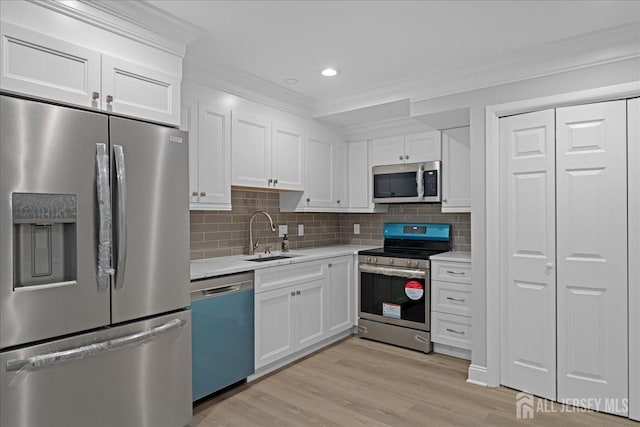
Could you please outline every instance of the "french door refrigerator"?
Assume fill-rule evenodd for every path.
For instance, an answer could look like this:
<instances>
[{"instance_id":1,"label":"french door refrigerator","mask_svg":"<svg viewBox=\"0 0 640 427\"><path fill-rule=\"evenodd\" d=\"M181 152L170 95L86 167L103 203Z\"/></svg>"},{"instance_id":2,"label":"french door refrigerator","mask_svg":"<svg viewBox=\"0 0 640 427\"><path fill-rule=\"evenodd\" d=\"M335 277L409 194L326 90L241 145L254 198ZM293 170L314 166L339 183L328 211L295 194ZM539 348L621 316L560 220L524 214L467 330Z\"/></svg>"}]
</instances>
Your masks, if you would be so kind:
<instances>
[{"instance_id":1,"label":"french door refrigerator","mask_svg":"<svg viewBox=\"0 0 640 427\"><path fill-rule=\"evenodd\" d=\"M188 157L187 134L175 129L101 113L58 106L0 94L0 426L5 427L181 427L191 422L191 340L188 243Z\"/></svg>"}]
</instances>

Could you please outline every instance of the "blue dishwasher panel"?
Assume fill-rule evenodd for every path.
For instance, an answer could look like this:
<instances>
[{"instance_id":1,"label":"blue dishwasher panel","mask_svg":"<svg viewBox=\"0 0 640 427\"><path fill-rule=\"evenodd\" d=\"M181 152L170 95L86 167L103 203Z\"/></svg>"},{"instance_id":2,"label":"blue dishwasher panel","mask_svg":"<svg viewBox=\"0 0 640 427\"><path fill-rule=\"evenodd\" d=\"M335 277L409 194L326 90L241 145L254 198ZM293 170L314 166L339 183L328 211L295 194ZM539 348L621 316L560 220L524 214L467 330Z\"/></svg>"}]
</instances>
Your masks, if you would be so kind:
<instances>
[{"instance_id":1,"label":"blue dishwasher panel","mask_svg":"<svg viewBox=\"0 0 640 427\"><path fill-rule=\"evenodd\" d=\"M193 401L197 400L241 380L254 373L254 291L252 289L225 295L219 295L191 302L192 316L192 355L193 377Z\"/></svg>"}]
</instances>

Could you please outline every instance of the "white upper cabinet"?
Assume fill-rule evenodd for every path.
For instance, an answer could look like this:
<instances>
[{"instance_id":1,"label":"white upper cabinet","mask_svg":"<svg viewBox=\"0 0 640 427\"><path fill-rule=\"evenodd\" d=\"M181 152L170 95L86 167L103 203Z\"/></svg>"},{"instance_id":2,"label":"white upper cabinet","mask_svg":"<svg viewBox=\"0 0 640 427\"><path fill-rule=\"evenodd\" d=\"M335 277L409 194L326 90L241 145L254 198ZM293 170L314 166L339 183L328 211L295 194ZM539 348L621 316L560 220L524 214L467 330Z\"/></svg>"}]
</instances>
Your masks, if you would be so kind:
<instances>
[{"instance_id":1,"label":"white upper cabinet","mask_svg":"<svg viewBox=\"0 0 640 427\"><path fill-rule=\"evenodd\" d=\"M332 154L332 172L333 198L335 201L335 207L340 208L348 208L348 181L349 177L348 170L348 148L346 144L341 143L339 144L334 144Z\"/></svg>"},{"instance_id":2,"label":"white upper cabinet","mask_svg":"<svg viewBox=\"0 0 640 427\"><path fill-rule=\"evenodd\" d=\"M18 26L3 21L0 48L0 87L6 90L65 103L94 108L137 117L148 120L176 125L180 124L180 77L158 70L149 68L138 64Z\"/></svg>"},{"instance_id":3,"label":"white upper cabinet","mask_svg":"<svg viewBox=\"0 0 640 427\"><path fill-rule=\"evenodd\" d=\"M369 189L370 173L368 163L368 152L367 141L352 142L348 144L348 164L349 178L348 182L349 194L349 208L362 209L368 208L371 201L371 197Z\"/></svg>"},{"instance_id":4,"label":"white upper cabinet","mask_svg":"<svg viewBox=\"0 0 640 427\"><path fill-rule=\"evenodd\" d=\"M234 111L232 115L233 126L232 131L232 184L247 187L268 188L272 187L271 154L271 122L260 118L237 113Z\"/></svg>"},{"instance_id":5,"label":"white upper cabinet","mask_svg":"<svg viewBox=\"0 0 640 427\"><path fill-rule=\"evenodd\" d=\"M189 131L189 172L190 210L231 210L231 180L230 165L231 155L230 132L230 112L206 101L194 101L185 99L182 106L183 130Z\"/></svg>"},{"instance_id":6,"label":"white upper cabinet","mask_svg":"<svg viewBox=\"0 0 640 427\"><path fill-rule=\"evenodd\" d=\"M304 153L305 149L304 138L304 132L300 130L296 130L286 125L274 122L272 125L272 164L273 186L279 189L304 191Z\"/></svg>"},{"instance_id":7,"label":"white upper cabinet","mask_svg":"<svg viewBox=\"0 0 640 427\"><path fill-rule=\"evenodd\" d=\"M470 127L463 127L442 131L442 212L471 212L470 176Z\"/></svg>"},{"instance_id":8,"label":"white upper cabinet","mask_svg":"<svg viewBox=\"0 0 640 427\"><path fill-rule=\"evenodd\" d=\"M333 143L314 137L309 137L307 143L306 176L305 207L333 207L337 204L334 195L332 168L333 158Z\"/></svg>"},{"instance_id":9,"label":"white upper cabinet","mask_svg":"<svg viewBox=\"0 0 640 427\"><path fill-rule=\"evenodd\" d=\"M441 160L440 131L432 131L412 135L378 138L371 140L371 166L388 165L420 162Z\"/></svg>"},{"instance_id":10,"label":"white upper cabinet","mask_svg":"<svg viewBox=\"0 0 640 427\"><path fill-rule=\"evenodd\" d=\"M305 144L303 132L283 124L274 122L258 117L233 113L232 151L232 184L238 186L260 188L272 188L286 190L304 190L304 160Z\"/></svg>"}]
</instances>

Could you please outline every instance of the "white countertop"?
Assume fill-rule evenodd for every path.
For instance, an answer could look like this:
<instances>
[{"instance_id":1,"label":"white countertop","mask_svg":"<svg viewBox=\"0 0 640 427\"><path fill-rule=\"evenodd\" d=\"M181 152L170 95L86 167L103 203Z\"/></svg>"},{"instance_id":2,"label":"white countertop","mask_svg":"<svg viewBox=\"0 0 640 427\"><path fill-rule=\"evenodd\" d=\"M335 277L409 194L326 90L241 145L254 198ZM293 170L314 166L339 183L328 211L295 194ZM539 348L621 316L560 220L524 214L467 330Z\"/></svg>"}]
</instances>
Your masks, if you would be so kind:
<instances>
[{"instance_id":1,"label":"white countertop","mask_svg":"<svg viewBox=\"0 0 640 427\"><path fill-rule=\"evenodd\" d=\"M212 258L191 261L191 280L200 279L235 273L243 272L272 267L340 256L345 255L354 255L361 250L372 249L378 246L341 245L329 246L305 249L293 250L284 254L292 258L261 262L248 261L249 258L253 258L259 256L266 256L263 253L255 255L240 255ZM269 256L280 255L280 252L272 252Z\"/></svg>"},{"instance_id":2,"label":"white countertop","mask_svg":"<svg viewBox=\"0 0 640 427\"><path fill-rule=\"evenodd\" d=\"M431 261L443 261L464 262L471 263L471 252L455 251L450 251L448 252L442 253L430 256Z\"/></svg>"}]
</instances>

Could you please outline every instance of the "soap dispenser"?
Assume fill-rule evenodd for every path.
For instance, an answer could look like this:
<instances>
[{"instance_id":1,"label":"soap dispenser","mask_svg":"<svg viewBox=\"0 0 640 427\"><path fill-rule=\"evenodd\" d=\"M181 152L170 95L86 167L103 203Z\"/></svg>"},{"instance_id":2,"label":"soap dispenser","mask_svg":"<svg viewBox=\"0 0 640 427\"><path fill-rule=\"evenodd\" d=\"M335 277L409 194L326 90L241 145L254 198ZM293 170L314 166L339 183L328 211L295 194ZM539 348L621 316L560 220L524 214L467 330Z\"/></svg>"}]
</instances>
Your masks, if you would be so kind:
<instances>
[{"instance_id":1,"label":"soap dispenser","mask_svg":"<svg viewBox=\"0 0 640 427\"><path fill-rule=\"evenodd\" d=\"M287 235L288 234L284 234L283 239L281 245L281 251L284 252L288 252L289 250L289 241Z\"/></svg>"}]
</instances>

